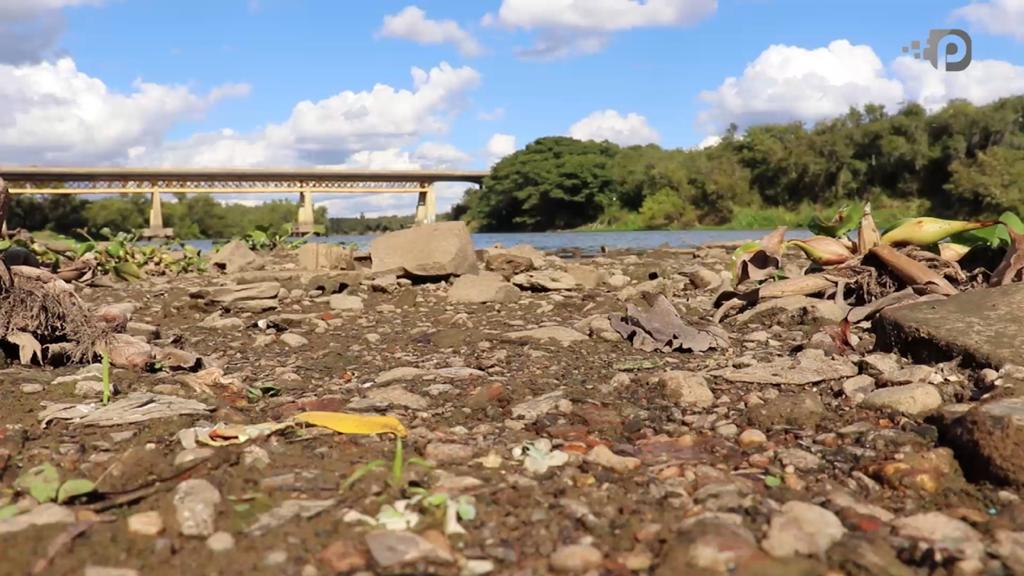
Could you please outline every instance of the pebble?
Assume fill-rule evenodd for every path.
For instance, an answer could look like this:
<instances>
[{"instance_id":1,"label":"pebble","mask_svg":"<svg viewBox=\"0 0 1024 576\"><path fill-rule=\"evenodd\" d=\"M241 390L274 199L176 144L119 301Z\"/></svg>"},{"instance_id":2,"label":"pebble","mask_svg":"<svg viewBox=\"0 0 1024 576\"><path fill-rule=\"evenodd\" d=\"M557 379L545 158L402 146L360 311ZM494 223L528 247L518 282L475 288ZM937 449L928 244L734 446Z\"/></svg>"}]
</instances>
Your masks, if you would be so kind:
<instances>
[{"instance_id":1,"label":"pebble","mask_svg":"<svg viewBox=\"0 0 1024 576\"><path fill-rule=\"evenodd\" d=\"M923 383L916 383L879 389L872 392L865 397L861 405L870 408L894 410L907 415L917 415L937 409L942 405L942 398L937 388L931 384Z\"/></svg>"},{"instance_id":2,"label":"pebble","mask_svg":"<svg viewBox=\"0 0 1024 576\"><path fill-rule=\"evenodd\" d=\"M893 524L898 535L902 537L927 543L934 547L951 552L955 557L964 559L981 558L984 554L984 547L981 534L964 521L953 518L939 512L928 512L894 520Z\"/></svg>"},{"instance_id":3,"label":"pebble","mask_svg":"<svg viewBox=\"0 0 1024 576\"><path fill-rule=\"evenodd\" d=\"M137 576L140 574L137 570L129 568L94 566L88 566L84 569L83 576Z\"/></svg>"},{"instance_id":4,"label":"pebble","mask_svg":"<svg viewBox=\"0 0 1024 576\"><path fill-rule=\"evenodd\" d=\"M224 552L233 549L235 545L235 539L232 534L224 531L218 531L209 536L206 540L206 544L207 548L214 552Z\"/></svg>"},{"instance_id":5,"label":"pebble","mask_svg":"<svg viewBox=\"0 0 1024 576\"><path fill-rule=\"evenodd\" d=\"M369 560L366 551L357 544L349 540L337 540L329 545L320 552L318 559L325 564L335 573L343 574L365 569Z\"/></svg>"},{"instance_id":6,"label":"pebble","mask_svg":"<svg viewBox=\"0 0 1024 576\"><path fill-rule=\"evenodd\" d=\"M698 373L686 371L668 371L661 375L660 380L664 387L666 396L684 406L691 406L701 408L709 407L714 404L715 399L714 395L708 387L705 377Z\"/></svg>"},{"instance_id":7,"label":"pebble","mask_svg":"<svg viewBox=\"0 0 1024 576\"><path fill-rule=\"evenodd\" d=\"M147 511L133 514L127 518L127 525L129 532L136 534L148 536L155 536L163 532L164 528L163 519L158 511Z\"/></svg>"},{"instance_id":8,"label":"pebble","mask_svg":"<svg viewBox=\"0 0 1024 576\"><path fill-rule=\"evenodd\" d=\"M842 384L842 390L845 396L859 402L868 394L875 389L875 380L870 376L862 374L857 376L852 377L846 380Z\"/></svg>"},{"instance_id":9,"label":"pebble","mask_svg":"<svg viewBox=\"0 0 1024 576\"><path fill-rule=\"evenodd\" d=\"M786 467L791 466L797 470L804 471L816 469L821 465L821 459L817 456L805 450L795 448L779 450L777 457L781 464Z\"/></svg>"},{"instance_id":10,"label":"pebble","mask_svg":"<svg viewBox=\"0 0 1024 576\"><path fill-rule=\"evenodd\" d=\"M723 437L730 438L736 437L739 432L739 429L737 425L730 423L722 424L715 427L715 432L719 435Z\"/></svg>"},{"instance_id":11,"label":"pebble","mask_svg":"<svg viewBox=\"0 0 1024 576\"><path fill-rule=\"evenodd\" d=\"M284 550L274 550L267 553L264 557L263 564L267 566L277 566L286 562L288 558L288 553Z\"/></svg>"},{"instance_id":12,"label":"pebble","mask_svg":"<svg viewBox=\"0 0 1024 576\"><path fill-rule=\"evenodd\" d=\"M306 345L309 341L305 337L290 332L283 334L279 337L281 341L291 348L297 348Z\"/></svg>"},{"instance_id":13,"label":"pebble","mask_svg":"<svg viewBox=\"0 0 1024 576\"><path fill-rule=\"evenodd\" d=\"M767 442L767 436L762 431L755 429L746 429L739 435L738 440L739 445L743 448L751 448L759 446Z\"/></svg>"},{"instance_id":14,"label":"pebble","mask_svg":"<svg viewBox=\"0 0 1024 576\"><path fill-rule=\"evenodd\" d=\"M44 389L44 385L37 383L26 383L21 385L20 389L22 393L28 394L32 394L42 392Z\"/></svg>"},{"instance_id":15,"label":"pebble","mask_svg":"<svg viewBox=\"0 0 1024 576\"><path fill-rule=\"evenodd\" d=\"M180 531L184 536L210 536L214 531L216 509L221 500L221 496L217 488L205 479L190 479L182 482L176 487L173 497L173 502Z\"/></svg>"},{"instance_id":16,"label":"pebble","mask_svg":"<svg viewBox=\"0 0 1024 576\"><path fill-rule=\"evenodd\" d=\"M425 458L437 464L460 464L469 462L474 457L475 449L471 446L456 443L434 442L427 445L424 451Z\"/></svg>"},{"instance_id":17,"label":"pebble","mask_svg":"<svg viewBox=\"0 0 1024 576\"><path fill-rule=\"evenodd\" d=\"M552 569L557 572L568 573L582 573L597 569L603 563L603 554L592 545L573 545L563 546L554 551L549 558L549 562Z\"/></svg>"},{"instance_id":18,"label":"pebble","mask_svg":"<svg viewBox=\"0 0 1024 576\"><path fill-rule=\"evenodd\" d=\"M425 532L423 536L408 531L392 531L383 530L369 533L364 537L371 554L378 565L386 569L398 565L426 560L431 561L449 563L454 561L451 551L444 547L437 546L432 539L426 538L431 531Z\"/></svg>"},{"instance_id":19,"label":"pebble","mask_svg":"<svg viewBox=\"0 0 1024 576\"><path fill-rule=\"evenodd\" d=\"M213 456L215 452L213 448L205 447L195 447L197 448L186 449L181 451L175 456L174 463L175 466L183 466L195 462L205 460Z\"/></svg>"},{"instance_id":20,"label":"pebble","mask_svg":"<svg viewBox=\"0 0 1024 576\"><path fill-rule=\"evenodd\" d=\"M611 469L619 473L627 473L641 466L641 461L637 458L620 456L611 451L607 446L601 445L597 445L586 454L584 460L589 463L595 464L599 466Z\"/></svg>"},{"instance_id":21,"label":"pebble","mask_svg":"<svg viewBox=\"0 0 1024 576\"><path fill-rule=\"evenodd\" d=\"M778 558L791 557L796 555L823 556L830 546L840 540L846 531L838 517L828 510L816 505L794 500L784 504L779 512L772 516L767 536L762 542L762 548L771 555Z\"/></svg>"}]
</instances>

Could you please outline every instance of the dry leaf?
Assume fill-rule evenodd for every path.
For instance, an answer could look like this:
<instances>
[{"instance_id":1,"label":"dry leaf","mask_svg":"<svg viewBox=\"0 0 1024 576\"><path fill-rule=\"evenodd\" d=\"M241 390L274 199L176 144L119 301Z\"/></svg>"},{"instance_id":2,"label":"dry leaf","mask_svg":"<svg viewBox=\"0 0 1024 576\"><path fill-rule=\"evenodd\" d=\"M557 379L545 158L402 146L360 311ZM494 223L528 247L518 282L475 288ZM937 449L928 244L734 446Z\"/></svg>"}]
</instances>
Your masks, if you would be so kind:
<instances>
[{"instance_id":1,"label":"dry leaf","mask_svg":"<svg viewBox=\"0 0 1024 576\"><path fill-rule=\"evenodd\" d=\"M733 256L736 261L734 273L734 285L738 285L749 279L756 281L771 277L781 264L781 256L784 249L784 238L787 227L779 226L771 233L767 235L758 242L751 245L751 249L746 250L742 246Z\"/></svg>"},{"instance_id":2,"label":"dry leaf","mask_svg":"<svg viewBox=\"0 0 1024 576\"><path fill-rule=\"evenodd\" d=\"M1006 229L1011 237L1011 244L1007 249L1005 256L997 268L993 273L989 282L990 286L1000 286L1013 282L1020 272L1024 267L1024 234L1017 233L1011 227L1007 226Z\"/></svg>"},{"instance_id":3,"label":"dry leaf","mask_svg":"<svg viewBox=\"0 0 1024 576\"><path fill-rule=\"evenodd\" d=\"M37 339L29 333L18 331L12 331L5 336L7 341L18 346L19 350L19 360L21 364L26 365L32 364L33 358L37 358L40 365L43 363L42 351L41 346Z\"/></svg>"},{"instance_id":4,"label":"dry leaf","mask_svg":"<svg viewBox=\"0 0 1024 576\"><path fill-rule=\"evenodd\" d=\"M337 412L305 412L295 416L293 420L331 429L340 433L366 435L389 433L395 434L401 437L405 437L407 432L403 424L396 418L389 416L366 415Z\"/></svg>"},{"instance_id":5,"label":"dry leaf","mask_svg":"<svg viewBox=\"0 0 1024 576\"><path fill-rule=\"evenodd\" d=\"M927 287L932 293L951 295L958 293L957 289L944 278L923 264L899 252L889 245L880 245L871 249L870 253L876 256L891 270L905 282L909 285L921 285Z\"/></svg>"},{"instance_id":6,"label":"dry leaf","mask_svg":"<svg viewBox=\"0 0 1024 576\"><path fill-rule=\"evenodd\" d=\"M858 232L857 255L864 255L872 248L876 246L880 243L880 233L874 221L871 211L871 203L866 203L864 207L862 216Z\"/></svg>"}]
</instances>

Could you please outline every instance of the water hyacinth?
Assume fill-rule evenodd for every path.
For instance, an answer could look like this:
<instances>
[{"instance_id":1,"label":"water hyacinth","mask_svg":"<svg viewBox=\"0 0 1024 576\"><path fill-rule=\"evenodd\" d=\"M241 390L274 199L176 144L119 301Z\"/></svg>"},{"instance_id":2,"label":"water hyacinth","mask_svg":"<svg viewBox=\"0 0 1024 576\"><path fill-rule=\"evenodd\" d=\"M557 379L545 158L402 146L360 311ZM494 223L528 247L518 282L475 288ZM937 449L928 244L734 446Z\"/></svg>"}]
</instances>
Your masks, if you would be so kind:
<instances>
[{"instance_id":1,"label":"water hyacinth","mask_svg":"<svg viewBox=\"0 0 1024 576\"><path fill-rule=\"evenodd\" d=\"M839 239L823 236L814 236L803 240L793 240L787 243L787 246L795 246L803 251L807 257L817 264L825 266L842 264L855 256L848 247Z\"/></svg>"},{"instance_id":2,"label":"water hyacinth","mask_svg":"<svg viewBox=\"0 0 1024 576\"><path fill-rule=\"evenodd\" d=\"M987 227L997 224L998 220L984 221L968 221L948 220L930 217L920 217L905 220L895 227L883 234L880 243L890 245L907 245L926 246L934 244L954 234Z\"/></svg>"}]
</instances>

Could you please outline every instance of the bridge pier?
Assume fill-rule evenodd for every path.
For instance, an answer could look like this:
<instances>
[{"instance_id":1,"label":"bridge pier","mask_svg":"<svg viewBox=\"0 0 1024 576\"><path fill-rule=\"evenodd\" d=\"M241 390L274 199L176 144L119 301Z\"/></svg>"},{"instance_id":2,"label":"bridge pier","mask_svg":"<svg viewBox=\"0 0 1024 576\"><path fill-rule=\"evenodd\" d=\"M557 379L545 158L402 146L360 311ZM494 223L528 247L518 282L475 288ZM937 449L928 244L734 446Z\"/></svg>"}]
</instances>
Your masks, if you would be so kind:
<instances>
[{"instance_id":1,"label":"bridge pier","mask_svg":"<svg viewBox=\"0 0 1024 576\"><path fill-rule=\"evenodd\" d=\"M300 199L297 217L297 222L292 229L292 233L296 235L307 235L315 232L315 215L314 206L312 200L312 192L303 190L305 191L300 191Z\"/></svg>"},{"instance_id":2,"label":"bridge pier","mask_svg":"<svg viewBox=\"0 0 1024 576\"><path fill-rule=\"evenodd\" d=\"M423 188L418 195L418 201L415 216L415 224L427 224L436 222L436 194L432 183L420 183Z\"/></svg>"},{"instance_id":3,"label":"bridge pier","mask_svg":"<svg viewBox=\"0 0 1024 576\"><path fill-rule=\"evenodd\" d=\"M149 227L140 232L140 236L147 239L154 238L173 238L174 234L173 229L164 227L162 215L162 211L161 196L158 190L151 191L151 206L149 216Z\"/></svg>"}]
</instances>

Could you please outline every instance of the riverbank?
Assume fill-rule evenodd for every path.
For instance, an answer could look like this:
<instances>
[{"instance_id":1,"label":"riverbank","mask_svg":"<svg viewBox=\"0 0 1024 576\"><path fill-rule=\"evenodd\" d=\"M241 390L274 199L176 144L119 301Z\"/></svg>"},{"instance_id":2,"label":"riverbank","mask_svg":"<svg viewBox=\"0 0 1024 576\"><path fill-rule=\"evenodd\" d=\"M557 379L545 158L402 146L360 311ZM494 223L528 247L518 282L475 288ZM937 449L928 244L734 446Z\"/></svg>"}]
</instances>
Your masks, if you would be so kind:
<instances>
[{"instance_id":1,"label":"riverbank","mask_svg":"<svg viewBox=\"0 0 1024 576\"><path fill-rule=\"evenodd\" d=\"M98 427L76 422L74 411L41 426L39 413L60 413L57 404L98 403L100 386L95 368L11 365L0 371L5 425L0 434L0 503L19 502L22 514L0 522L5 570L22 575L43 560L57 573L114 574L98 567L123 568L123 574L485 574L607 573L612 574L933 574L942 565L957 573L1011 573L1019 556L1009 546L1024 527L1024 509L1015 490L965 478L953 453L939 441L944 416L968 408L991 389L1012 383L1012 374L951 365L922 365L873 349L875 335L866 321L834 332L846 309L834 299L799 296L763 303L715 323L716 295L730 284L730 251L714 248L659 250L576 259L521 249L485 253L481 260L437 259L458 277L469 265L490 268L490 280L415 281L370 272L364 260L334 271L306 271L296 252L282 251L234 261L229 273L146 278L136 283L78 289L85 302L152 349L155 362L113 369L114 402L142 396L188 402L192 413ZM665 296L696 335L670 329L675 352L654 351L634 335L632 344L610 322L653 295ZM328 429L286 424L302 411L341 411L395 416L408 433L394 473L395 438L339 434ZM43 510L10 489L27 470L50 463L62 477L95 481L98 493ZM789 276L797 277L809 262L791 253L783 262ZM647 331L675 313L636 321Z\"/></svg>"}]
</instances>

